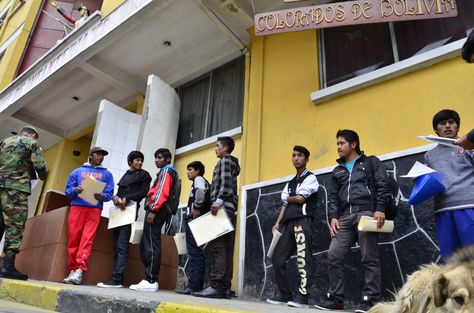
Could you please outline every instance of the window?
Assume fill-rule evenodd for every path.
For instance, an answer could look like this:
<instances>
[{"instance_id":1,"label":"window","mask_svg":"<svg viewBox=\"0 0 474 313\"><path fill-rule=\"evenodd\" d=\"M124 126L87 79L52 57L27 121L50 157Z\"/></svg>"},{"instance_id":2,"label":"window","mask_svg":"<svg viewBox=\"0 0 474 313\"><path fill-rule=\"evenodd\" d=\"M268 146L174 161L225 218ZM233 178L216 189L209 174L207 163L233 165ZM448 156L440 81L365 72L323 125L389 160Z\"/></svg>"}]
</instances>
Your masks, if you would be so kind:
<instances>
[{"instance_id":1,"label":"window","mask_svg":"<svg viewBox=\"0 0 474 313\"><path fill-rule=\"evenodd\" d=\"M178 88L181 104L177 146L179 148L204 139L241 126L242 122L245 66L245 59L241 57L210 72L198 79L190 83Z\"/></svg>"},{"instance_id":2,"label":"window","mask_svg":"<svg viewBox=\"0 0 474 313\"><path fill-rule=\"evenodd\" d=\"M457 0L458 17L434 19L363 25L324 29L320 31L320 37L321 79L323 87L327 87L391 64L400 61L460 39L465 38L468 33L474 26L474 0Z\"/></svg>"}]
</instances>

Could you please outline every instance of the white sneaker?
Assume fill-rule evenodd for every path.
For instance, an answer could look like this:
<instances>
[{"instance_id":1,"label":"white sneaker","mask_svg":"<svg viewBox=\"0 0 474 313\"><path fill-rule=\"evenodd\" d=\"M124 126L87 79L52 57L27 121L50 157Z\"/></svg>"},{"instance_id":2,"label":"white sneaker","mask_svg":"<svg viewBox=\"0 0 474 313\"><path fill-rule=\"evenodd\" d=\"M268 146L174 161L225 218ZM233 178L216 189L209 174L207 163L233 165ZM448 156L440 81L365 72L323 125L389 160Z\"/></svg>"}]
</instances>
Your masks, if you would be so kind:
<instances>
[{"instance_id":1,"label":"white sneaker","mask_svg":"<svg viewBox=\"0 0 474 313\"><path fill-rule=\"evenodd\" d=\"M158 286L158 282L152 283L151 283L144 279L140 283L132 285L129 288L133 290L140 291L150 292L154 292L158 291L159 287Z\"/></svg>"},{"instance_id":2,"label":"white sneaker","mask_svg":"<svg viewBox=\"0 0 474 313\"><path fill-rule=\"evenodd\" d=\"M75 271L73 270L71 270L69 274L63 281L63 283L69 284L70 283Z\"/></svg>"},{"instance_id":3,"label":"white sneaker","mask_svg":"<svg viewBox=\"0 0 474 313\"><path fill-rule=\"evenodd\" d=\"M75 285L80 285L82 281L83 277L83 270L81 269L77 269L74 273L72 277L69 282Z\"/></svg>"}]
</instances>

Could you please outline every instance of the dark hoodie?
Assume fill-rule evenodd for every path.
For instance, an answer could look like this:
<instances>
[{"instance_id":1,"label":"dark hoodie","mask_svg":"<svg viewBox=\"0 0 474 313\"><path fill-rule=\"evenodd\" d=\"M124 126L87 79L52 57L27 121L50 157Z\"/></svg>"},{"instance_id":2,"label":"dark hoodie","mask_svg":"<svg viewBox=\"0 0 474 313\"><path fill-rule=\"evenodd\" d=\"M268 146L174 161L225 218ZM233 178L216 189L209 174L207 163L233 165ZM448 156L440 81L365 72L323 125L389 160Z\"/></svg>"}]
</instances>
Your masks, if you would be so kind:
<instances>
[{"instance_id":1,"label":"dark hoodie","mask_svg":"<svg viewBox=\"0 0 474 313\"><path fill-rule=\"evenodd\" d=\"M229 154L223 156L216 165L213 173L213 177L211 187L211 202L227 208L236 209L238 200L237 187L237 177L240 172L240 167L237 158Z\"/></svg>"}]
</instances>

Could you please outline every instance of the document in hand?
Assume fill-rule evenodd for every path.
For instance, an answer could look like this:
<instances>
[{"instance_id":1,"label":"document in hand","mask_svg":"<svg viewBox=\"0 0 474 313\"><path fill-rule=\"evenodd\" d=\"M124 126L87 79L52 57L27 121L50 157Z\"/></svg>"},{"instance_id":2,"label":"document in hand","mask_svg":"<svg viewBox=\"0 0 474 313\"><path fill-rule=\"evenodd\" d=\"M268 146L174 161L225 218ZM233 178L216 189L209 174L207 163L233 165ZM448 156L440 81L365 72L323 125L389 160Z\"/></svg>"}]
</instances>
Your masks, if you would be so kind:
<instances>
[{"instance_id":1,"label":"document in hand","mask_svg":"<svg viewBox=\"0 0 474 313\"><path fill-rule=\"evenodd\" d=\"M131 224L135 222L136 212L137 208L137 204L135 201L131 201L125 208L126 209L122 211L120 207L114 207L110 208L109 213L108 229L114 228L125 225Z\"/></svg>"},{"instance_id":2,"label":"document in hand","mask_svg":"<svg viewBox=\"0 0 474 313\"><path fill-rule=\"evenodd\" d=\"M430 135L426 136L418 136L418 138L435 143L449 146L453 147L454 145L455 147L454 142L456 139L451 138L441 137L433 135Z\"/></svg>"},{"instance_id":3,"label":"document in hand","mask_svg":"<svg viewBox=\"0 0 474 313\"><path fill-rule=\"evenodd\" d=\"M90 176L86 176L81 186L83 190L79 195L81 198L92 204L96 204L98 201L94 198L94 194L99 193L101 195L107 183L99 181Z\"/></svg>"},{"instance_id":4,"label":"document in hand","mask_svg":"<svg viewBox=\"0 0 474 313\"><path fill-rule=\"evenodd\" d=\"M202 245L234 230L234 228L227 214L225 209L222 208L218 210L216 217L209 212L189 222L188 225L195 239L198 246Z\"/></svg>"},{"instance_id":5,"label":"document in hand","mask_svg":"<svg viewBox=\"0 0 474 313\"><path fill-rule=\"evenodd\" d=\"M389 233L393 232L394 228L394 222L390 220L385 220L384 224L381 229L377 227L377 220L372 217L368 216L362 216L359 222L358 226L358 230L362 232L378 232Z\"/></svg>"},{"instance_id":6,"label":"document in hand","mask_svg":"<svg viewBox=\"0 0 474 313\"><path fill-rule=\"evenodd\" d=\"M179 255L184 255L187 253L186 242L186 233L176 233L174 237L174 239L177 249Z\"/></svg>"},{"instance_id":7,"label":"document in hand","mask_svg":"<svg viewBox=\"0 0 474 313\"><path fill-rule=\"evenodd\" d=\"M129 241L132 244L138 244L140 243L143 232L143 221L138 221L131 224L131 233Z\"/></svg>"},{"instance_id":8,"label":"document in hand","mask_svg":"<svg viewBox=\"0 0 474 313\"><path fill-rule=\"evenodd\" d=\"M272 258L274 251L279 240L281 236L281 234L277 229L273 234L273 236L269 249L267 253L267 257Z\"/></svg>"}]
</instances>

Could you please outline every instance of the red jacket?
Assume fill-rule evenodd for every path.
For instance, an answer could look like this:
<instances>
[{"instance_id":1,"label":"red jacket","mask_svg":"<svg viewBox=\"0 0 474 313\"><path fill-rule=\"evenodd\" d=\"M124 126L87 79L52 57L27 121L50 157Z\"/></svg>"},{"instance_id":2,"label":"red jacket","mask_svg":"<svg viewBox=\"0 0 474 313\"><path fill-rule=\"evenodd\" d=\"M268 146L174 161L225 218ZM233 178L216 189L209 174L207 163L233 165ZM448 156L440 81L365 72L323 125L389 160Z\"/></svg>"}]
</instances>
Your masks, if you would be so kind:
<instances>
[{"instance_id":1,"label":"red jacket","mask_svg":"<svg viewBox=\"0 0 474 313\"><path fill-rule=\"evenodd\" d=\"M157 172L157 177L152 187L148 192L147 196L150 200L149 205L146 209L152 212L157 213L163 206L167 201L170 195L171 189L172 189L173 179L169 171L173 170L173 168L167 165L159 170L158 174Z\"/></svg>"}]
</instances>

